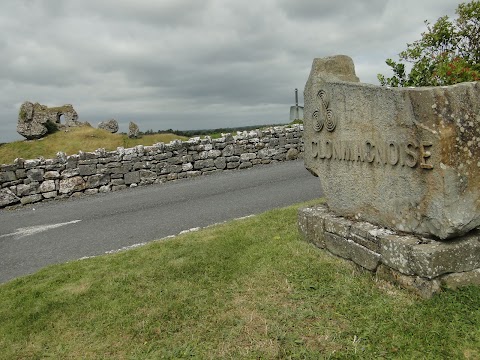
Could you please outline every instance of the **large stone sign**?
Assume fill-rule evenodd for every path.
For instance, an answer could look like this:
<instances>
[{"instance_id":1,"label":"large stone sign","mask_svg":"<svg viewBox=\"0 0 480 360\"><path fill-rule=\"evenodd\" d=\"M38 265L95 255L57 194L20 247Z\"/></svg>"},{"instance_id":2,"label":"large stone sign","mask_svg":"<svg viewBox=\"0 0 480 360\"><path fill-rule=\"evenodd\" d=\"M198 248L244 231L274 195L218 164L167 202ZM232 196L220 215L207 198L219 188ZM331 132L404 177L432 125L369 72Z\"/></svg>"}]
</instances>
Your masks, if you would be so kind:
<instances>
[{"instance_id":1,"label":"large stone sign","mask_svg":"<svg viewBox=\"0 0 480 360\"><path fill-rule=\"evenodd\" d=\"M83 123L78 122L78 115L72 105L68 104L58 107L49 107L37 103L33 103L26 101L21 105L17 125L17 132L27 139L38 139L62 127L73 127L83 125ZM63 116L65 120L64 124L61 123L61 117Z\"/></svg>"},{"instance_id":2,"label":"large stone sign","mask_svg":"<svg viewBox=\"0 0 480 360\"><path fill-rule=\"evenodd\" d=\"M320 178L330 209L338 215L366 221L395 230L446 239L464 234L480 225L480 83L466 83L445 87L415 88L389 88L358 83L352 60L344 55L323 59L315 59L305 89L305 166Z\"/></svg>"},{"instance_id":3,"label":"large stone sign","mask_svg":"<svg viewBox=\"0 0 480 360\"><path fill-rule=\"evenodd\" d=\"M359 83L352 60L345 55L314 60L311 73L305 87L304 128L305 164L308 170L319 177L328 204L299 209L299 228L307 240L320 247L376 273L380 277L393 281L426 297L440 291L442 286L453 288L469 284L480 284L480 175L480 82L464 83L452 86L412 88L389 88Z\"/></svg>"}]
</instances>

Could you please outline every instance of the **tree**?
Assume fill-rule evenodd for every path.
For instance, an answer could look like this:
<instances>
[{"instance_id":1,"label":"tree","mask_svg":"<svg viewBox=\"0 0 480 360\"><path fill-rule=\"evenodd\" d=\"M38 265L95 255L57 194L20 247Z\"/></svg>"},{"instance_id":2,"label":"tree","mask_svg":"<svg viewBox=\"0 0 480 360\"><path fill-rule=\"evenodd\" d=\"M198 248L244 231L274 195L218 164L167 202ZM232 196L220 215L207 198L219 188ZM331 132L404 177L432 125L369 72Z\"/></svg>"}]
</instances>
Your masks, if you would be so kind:
<instances>
[{"instance_id":1,"label":"tree","mask_svg":"<svg viewBox=\"0 0 480 360\"><path fill-rule=\"evenodd\" d=\"M407 49L399 54L399 63L391 59L386 60L387 65L392 68L393 76L388 78L381 74L376 75L382 86L434 86L449 85L462 82L480 80L480 1L459 4L456 10L457 18L453 21L447 16L440 17L432 26L428 21L424 21L428 31L421 34L421 39L407 45ZM402 61L413 64L410 73L406 74L405 65Z\"/></svg>"}]
</instances>

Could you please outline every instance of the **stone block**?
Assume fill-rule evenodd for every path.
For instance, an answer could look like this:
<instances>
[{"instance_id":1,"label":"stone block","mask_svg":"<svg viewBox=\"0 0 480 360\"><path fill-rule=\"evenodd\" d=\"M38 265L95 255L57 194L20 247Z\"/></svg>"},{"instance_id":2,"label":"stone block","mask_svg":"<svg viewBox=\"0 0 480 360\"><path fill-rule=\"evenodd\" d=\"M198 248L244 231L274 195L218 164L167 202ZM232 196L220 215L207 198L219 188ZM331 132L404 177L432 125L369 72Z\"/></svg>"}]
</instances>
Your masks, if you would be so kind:
<instances>
[{"instance_id":1,"label":"stone block","mask_svg":"<svg viewBox=\"0 0 480 360\"><path fill-rule=\"evenodd\" d=\"M257 154L253 153L244 153L240 155L240 161L243 162L248 162L256 158L257 156Z\"/></svg>"},{"instance_id":2,"label":"stone block","mask_svg":"<svg viewBox=\"0 0 480 360\"><path fill-rule=\"evenodd\" d=\"M199 160L203 160L208 159L208 151L200 151L197 155Z\"/></svg>"},{"instance_id":3,"label":"stone block","mask_svg":"<svg viewBox=\"0 0 480 360\"><path fill-rule=\"evenodd\" d=\"M393 234L380 235L380 254L382 258L382 263L406 275L414 275L415 271L412 267L412 247L418 244L420 240L413 236L401 236Z\"/></svg>"},{"instance_id":4,"label":"stone block","mask_svg":"<svg viewBox=\"0 0 480 360\"><path fill-rule=\"evenodd\" d=\"M71 194L70 197L71 198L82 198L80 197L84 196L84 192L75 192Z\"/></svg>"},{"instance_id":5,"label":"stone block","mask_svg":"<svg viewBox=\"0 0 480 360\"><path fill-rule=\"evenodd\" d=\"M39 191L42 193L46 193L51 192L56 190L56 185L54 180L46 180L42 182L39 187Z\"/></svg>"},{"instance_id":6,"label":"stone block","mask_svg":"<svg viewBox=\"0 0 480 360\"><path fill-rule=\"evenodd\" d=\"M50 192L42 193L43 198L46 199L52 199L56 197L57 197L58 193L57 191L52 191Z\"/></svg>"},{"instance_id":7,"label":"stone block","mask_svg":"<svg viewBox=\"0 0 480 360\"><path fill-rule=\"evenodd\" d=\"M79 165L78 169L79 171L79 175L83 176L87 176L92 175L96 173L96 165L94 164L90 164L92 165Z\"/></svg>"},{"instance_id":8,"label":"stone block","mask_svg":"<svg viewBox=\"0 0 480 360\"><path fill-rule=\"evenodd\" d=\"M160 161L165 160L173 156L173 153L171 152L164 152L166 153L161 153L157 155L154 156L154 159Z\"/></svg>"},{"instance_id":9,"label":"stone block","mask_svg":"<svg viewBox=\"0 0 480 360\"><path fill-rule=\"evenodd\" d=\"M117 179L112 179L111 181L111 185L115 186L124 185L125 185L125 180L122 178L115 178Z\"/></svg>"},{"instance_id":10,"label":"stone block","mask_svg":"<svg viewBox=\"0 0 480 360\"><path fill-rule=\"evenodd\" d=\"M189 154L187 155L183 155L182 158L182 164L186 163L190 163L194 161L193 159L193 155Z\"/></svg>"},{"instance_id":11,"label":"stone block","mask_svg":"<svg viewBox=\"0 0 480 360\"><path fill-rule=\"evenodd\" d=\"M170 164L182 164L183 162L183 157L181 156L174 156L176 157L172 157L168 159L167 158L167 163Z\"/></svg>"},{"instance_id":12,"label":"stone block","mask_svg":"<svg viewBox=\"0 0 480 360\"><path fill-rule=\"evenodd\" d=\"M214 167L215 165L214 160L212 159L206 159L204 160L198 160L194 162L194 169L196 170L200 170L205 168Z\"/></svg>"},{"instance_id":13,"label":"stone block","mask_svg":"<svg viewBox=\"0 0 480 360\"><path fill-rule=\"evenodd\" d=\"M238 156L229 156L231 157L226 157L226 161L227 163L230 162L234 162L239 163L240 161L240 157Z\"/></svg>"},{"instance_id":14,"label":"stone block","mask_svg":"<svg viewBox=\"0 0 480 360\"><path fill-rule=\"evenodd\" d=\"M85 185L86 189L97 188L110 182L110 175L108 174L97 174L95 175L89 176L87 180Z\"/></svg>"},{"instance_id":15,"label":"stone block","mask_svg":"<svg viewBox=\"0 0 480 360\"><path fill-rule=\"evenodd\" d=\"M480 284L480 228L454 240L445 240L441 241L410 235L402 235L368 223L355 221L332 215L326 206L321 205L312 207L300 209L298 215L298 224L299 230L306 240L338 256L352 261L369 270L376 271L379 277L397 283L406 288L412 290L421 296L427 298L440 291L440 285L451 288L462 286Z\"/></svg>"},{"instance_id":16,"label":"stone block","mask_svg":"<svg viewBox=\"0 0 480 360\"><path fill-rule=\"evenodd\" d=\"M345 238L350 238L350 229L352 225L352 222L346 219L341 217L336 217L330 213L324 215L324 225L325 231L332 233Z\"/></svg>"},{"instance_id":17,"label":"stone block","mask_svg":"<svg viewBox=\"0 0 480 360\"><path fill-rule=\"evenodd\" d=\"M277 154L277 150L273 149L263 149L258 152L257 157L261 159L269 159L273 157Z\"/></svg>"},{"instance_id":18,"label":"stone block","mask_svg":"<svg viewBox=\"0 0 480 360\"><path fill-rule=\"evenodd\" d=\"M43 181L44 179L44 170L42 169L31 169L27 171L27 177L33 181Z\"/></svg>"},{"instance_id":19,"label":"stone block","mask_svg":"<svg viewBox=\"0 0 480 360\"><path fill-rule=\"evenodd\" d=\"M95 188L91 188L93 189L87 189L83 192L87 195L93 195L99 193L99 189Z\"/></svg>"},{"instance_id":20,"label":"stone block","mask_svg":"<svg viewBox=\"0 0 480 360\"><path fill-rule=\"evenodd\" d=\"M331 210L341 216L355 218L398 231L442 239L451 239L463 235L480 226L480 154L478 150L480 135L480 82L461 83L452 86L405 88L390 88L358 83L352 60L344 55L322 59L315 59L305 89L305 115L304 120L305 166L318 177Z\"/></svg>"},{"instance_id":21,"label":"stone block","mask_svg":"<svg viewBox=\"0 0 480 360\"><path fill-rule=\"evenodd\" d=\"M193 168L194 168L192 163L185 163L183 164L182 165L182 171L186 172L189 171L193 170Z\"/></svg>"},{"instance_id":22,"label":"stone block","mask_svg":"<svg viewBox=\"0 0 480 360\"><path fill-rule=\"evenodd\" d=\"M0 164L0 173L3 172L11 171L14 172L18 169L18 165L16 164Z\"/></svg>"},{"instance_id":23,"label":"stone block","mask_svg":"<svg viewBox=\"0 0 480 360\"><path fill-rule=\"evenodd\" d=\"M239 167L240 163L241 162L227 162L227 169L234 169Z\"/></svg>"},{"instance_id":24,"label":"stone block","mask_svg":"<svg viewBox=\"0 0 480 360\"><path fill-rule=\"evenodd\" d=\"M99 192L102 193L106 193L111 191L112 185L109 184L107 185L102 186L99 188Z\"/></svg>"},{"instance_id":25,"label":"stone block","mask_svg":"<svg viewBox=\"0 0 480 360\"><path fill-rule=\"evenodd\" d=\"M15 173L17 179L22 179L26 178L26 170L24 169L18 169Z\"/></svg>"},{"instance_id":26,"label":"stone block","mask_svg":"<svg viewBox=\"0 0 480 360\"><path fill-rule=\"evenodd\" d=\"M10 205L16 204L16 203L20 202L20 198L15 195L11 190L4 188L5 189L0 189L0 207L4 207Z\"/></svg>"},{"instance_id":27,"label":"stone block","mask_svg":"<svg viewBox=\"0 0 480 360\"><path fill-rule=\"evenodd\" d=\"M60 177L60 173L57 171L47 171L46 173L45 171L44 178L46 180L52 180L59 179Z\"/></svg>"},{"instance_id":28,"label":"stone block","mask_svg":"<svg viewBox=\"0 0 480 360\"><path fill-rule=\"evenodd\" d=\"M420 276L431 279L447 273L456 273L470 271L480 267L480 229L451 241L432 241L426 244L419 244L412 247L411 252L411 266L415 273Z\"/></svg>"},{"instance_id":29,"label":"stone block","mask_svg":"<svg viewBox=\"0 0 480 360\"><path fill-rule=\"evenodd\" d=\"M67 169L61 172L61 177L64 179L74 177L79 175L79 172L77 168L68 169L67 167Z\"/></svg>"},{"instance_id":30,"label":"stone block","mask_svg":"<svg viewBox=\"0 0 480 360\"><path fill-rule=\"evenodd\" d=\"M29 159L24 161L24 168L27 169L31 169L35 168L40 165L40 160L36 159Z\"/></svg>"},{"instance_id":31,"label":"stone block","mask_svg":"<svg viewBox=\"0 0 480 360\"><path fill-rule=\"evenodd\" d=\"M132 168L133 170L137 170L142 169L146 167L146 163L143 161L138 161L134 163ZM98 166L97 169L98 171Z\"/></svg>"},{"instance_id":32,"label":"stone block","mask_svg":"<svg viewBox=\"0 0 480 360\"><path fill-rule=\"evenodd\" d=\"M201 176L201 172L199 171L188 171L187 173L187 177L190 178Z\"/></svg>"},{"instance_id":33,"label":"stone block","mask_svg":"<svg viewBox=\"0 0 480 360\"><path fill-rule=\"evenodd\" d=\"M480 286L480 268L475 270L458 273L448 274L442 277L441 278L441 283L443 287L454 290L461 287L473 285Z\"/></svg>"},{"instance_id":34,"label":"stone block","mask_svg":"<svg viewBox=\"0 0 480 360\"><path fill-rule=\"evenodd\" d=\"M387 266L380 264L376 272L376 276L379 278L401 286L402 287L415 293L421 297L425 299L429 299L434 295L441 292L441 283L440 279L430 280L417 276L411 276L403 274Z\"/></svg>"},{"instance_id":35,"label":"stone block","mask_svg":"<svg viewBox=\"0 0 480 360\"><path fill-rule=\"evenodd\" d=\"M39 183L37 182L31 182L28 184L21 184L17 185L16 190L16 194L21 197L24 196L34 194L38 191L39 185Z\"/></svg>"},{"instance_id":36,"label":"stone block","mask_svg":"<svg viewBox=\"0 0 480 360\"><path fill-rule=\"evenodd\" d=\"M81 191L85 189L85 182L81 176L76 176L69 178L60 180L59 187L59 193L62 194L69 194L77 191Z\"/></svg>"},{"instance_id":37,"label":"stone block","mask_svg":"<svg viewBox=\"0 0 480 360\"><path fill-rule=\"evenodd\" d=\"M125 184L128 185L135 183L139 183L140 181L140 175L138 171L133 171L135 172L130 172L124 175Z\"/></svg>"},{"instance_id":38,"label":"stone block","mask_svg":"<svg viewBox=\"0 0 480 360\"><path fill-rule=\"evenodd\" d=\"M155 172L147 170L141 170L139 171L140 181L153 180L157 179L157 175Z\"/></svg>"},{"instance_id":39,"label":"stone block","mask_svg":"<svg viewBox=\"0 0 480 360\"><path fill-rule=\"evenodd\" d=\"M223 149L222 154L225 157L229 157L233 156L235 152L235 148L234 145L230 144Z\"/></svg>"},{"instance_id":40,"label":"stone block","mask_svg":"<svg viewBox=\"0 0 480 360\"><path fill-rule=\"evenodd\" d=\"M301 208L298 213L298 223L299 229L301 233L307 241L312 243L321 249L325 248L325 242L324 217L323 219L324 212L324 208Z\"/></svg>"},{"instance_id":41,"label":"stone block","mask_svg":"<svg viewBox=\"0 0 480 360\"><path fill-rule=\"evenodd\" d=\"M207 154L208 158L215 159L221 156L222 156L222 151L218 150L209 150Z\"/></svg>"},{"instance_id":42,"label":"stone block","mask_svg":"<svg viewBox=\"0 0 480 360\"><path fill-rule=\"evenodd\" d=\"M108 168L107 168L105 164L97 164L96 171L97 174L109 174L110 172Z\"/></svg>"},{"instance_id":43,"label":"stone block","mask_svg":"<svg viewBox=\"0 0 480 360\"><path fill-rule=\"evenodd\" d=\"M287 152L286 155L286 159L287 161L292 160L294 160L298 158L299 154L298 150L294 148L290 148Z\"/></svg>"},{"instance_id":44,"label":"stone block","mask_svg":"<svg viewBox=\"0 0 480 360\"><path fill-rule=\"evenodd\" d=\"M121 166L121 162L117 161L112 161L114 162L110 162L106 163L106 167L109 168L117 168ZM98 165L97 166L98 168Z\"/></svg>"},{"instance_id":45,"label":"stone block","mask_svg":"<svg viewBox=\"0 0 480 360\"><path fill-rule=\"evenodd\" d=\"M352 240L359 243L361 245L366 247L375 252L380 252L380 236L385 235L394 234L387 229L381 228L369 223L365 222L361 222L353 221L350 229Z\"/></svg>"},{"instance_id":46,"label":"stone block","mask_svg":"<svg viewBox=\"0 0 480 360\"><path fill-rule=\"evenodd\" d=\"M78 163L79 167L81 165L95 165L99 163L99 159L95 158L89 158L85 160L79 160ZM84 153L86 155L90 153Z\"/></svg>"},{"instance_id":47,"label":"stone block","mask_svg":"<svg viewBox=\"0 0 480 360\"><path fill-rule=\"evenodd\" d=\"M78 166L79 156L77 155L71 155L66 158L66 169L70 169L77 168Z\"/></svg>"},{"instance_id":48,"label":"stone block","mask_svg":"<svg viewBox=\"0 0 480 360\"><path fill-rule=\"evenodd\" d=\"M111 168L110 172L112 173L110 174L127 174L130 170L131 165L122 165L120 166Z\"/></svg>"},{"instance_id":49,"label":"stone block","mask_svg":"<svg viewBox=\"0 0 480 360\"><path fill-rule=\"evenodd\" d=\"M0 183L13 181L18 180L14 171L3 171L1 172L0 173Z\"/></svg>"},{"instance_id":50,"label":"stone block","mask_svg":"<svg viewBox=\"0 0 480 360\"><path fill-rule=\"evenodd\" d=\"M380 255L356 243L349 239L327 232L324 233L325 240L325 247L332 253L348 260L352 260L352 261L368 270L374 271L380 263Z\"/></svg>"},{"instance_id":51,"label":"stone block","mask_svg":"<svg viewBox=\"0 0 480 360\"><path fill-rule=\"evenodd\" d=\"M43 198L41 194L36 194L27 196L21 198L21 204L24 205L41 201Z\"/></svg>"},{"instance_id":52,"label":"stone block","mask_svg":"<svg viewBox=\"0 0 480 360\"><path fill-rule=\"evenodd\" d=\"M250 162L241 162L239 166L238 167L239 169L243 169L250 168L254 165ZM230 162L229 164L231 164Z\"/></svg>"},{"instance_id":53,"label":"stone block","mask_svg":"<svg viewBox=\"0 0 480 360\"><path fill-rule=\"evenodd\" d=\"M183 171L183 165L172 165L166 164L162 169L161 174L167 174L174 173L178 173Z\"/></svg>"}]
</instances>

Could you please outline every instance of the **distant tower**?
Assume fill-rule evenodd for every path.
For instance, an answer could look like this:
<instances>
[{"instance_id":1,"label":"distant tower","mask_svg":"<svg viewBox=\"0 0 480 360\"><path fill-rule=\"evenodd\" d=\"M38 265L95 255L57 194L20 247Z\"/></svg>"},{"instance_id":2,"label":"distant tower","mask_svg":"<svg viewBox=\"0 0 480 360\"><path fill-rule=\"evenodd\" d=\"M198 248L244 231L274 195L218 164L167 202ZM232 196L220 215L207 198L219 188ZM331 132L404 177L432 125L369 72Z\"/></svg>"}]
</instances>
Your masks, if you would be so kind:
<instances>
[{"instance_id":1,"label":"distant tower","mask_svg":"<svg viewBox=\"0 0 480 360\"><path fill-rule=\"evenodd\" d=\"M303 122L304 114L304 107L298 105L298 89L295 89L295 106L291 106L290 109L290 122L297 120L302 120Z\"/></svg>"}]
</instances>

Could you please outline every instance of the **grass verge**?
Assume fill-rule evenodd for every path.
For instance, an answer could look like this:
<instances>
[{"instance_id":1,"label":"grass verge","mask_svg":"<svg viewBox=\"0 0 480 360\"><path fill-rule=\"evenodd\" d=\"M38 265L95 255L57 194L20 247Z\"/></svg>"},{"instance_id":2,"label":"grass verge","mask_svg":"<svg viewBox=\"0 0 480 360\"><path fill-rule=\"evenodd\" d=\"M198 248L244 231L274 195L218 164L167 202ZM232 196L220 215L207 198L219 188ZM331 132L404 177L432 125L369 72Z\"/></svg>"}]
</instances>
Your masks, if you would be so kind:
<instances>
[{"instance_id":1,"label":"grass verge","mask_svg":"<svg viewBox=\"0 0 480 360\"><path fill-rule=\"evenodd\" d=\"M112 134L105 130L88 127L79 127L75 128L70 128L68 132L60 131L51 134L40 140L25 141L17 141L0 145L0 164L8 164L13 162L15 158L34 159L42 156L45 158L54 158L59 151L65 152L68 155L76 154L81 150L86 152L95 150L99 148L104 148L110 151L121 146L127 148L142 145L148 146L159 142L163 142L167 143L174 139L187 140L187 138L171 134L160 134L144 135L140 138L136 139L130 139L127 135L121 134Z\"/></svg>"},{"instance_id":2,"label":"grass verge","mask_svg":"<svg viewBox=\"0 0 480 360\"><path fill-rule=\"evenodd\" d=\"M268 212L258 216L213 227L125 252L49 267L33 275L0 285L0 359L55 358L137 358L141 359L174 358L224 359L323 358L368 359L378 358L420 359L478 359L480 355L480 287L469 287L456 292L446 291L430 300L423 300L407 292L375 279L371 274L317 249L300 239L296 226L296 206Z\"/></svg>"}]
</instances>

